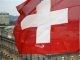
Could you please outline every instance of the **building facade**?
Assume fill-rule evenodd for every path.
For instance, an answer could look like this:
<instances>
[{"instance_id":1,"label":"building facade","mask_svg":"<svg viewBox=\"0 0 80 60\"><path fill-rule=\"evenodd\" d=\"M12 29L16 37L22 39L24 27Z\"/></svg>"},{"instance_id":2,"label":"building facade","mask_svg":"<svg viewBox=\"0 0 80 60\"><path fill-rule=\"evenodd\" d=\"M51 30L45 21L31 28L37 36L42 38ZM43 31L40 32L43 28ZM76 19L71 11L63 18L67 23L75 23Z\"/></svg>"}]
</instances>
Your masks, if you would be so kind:
<instances>
[{"instance_id":1,"label":"building facade","mask_svg":"<svg viewBox=\"0 0 80 60\"><path fill-rule=\"evenodd\" d=\"M0 25L9 25L9 13L0 13Z\"/></svg>"},{"instance_id":2,"label":"building facade","mask_svg":"<svg viewBox=\"0 0 80 60\"><path fill-rule=\"evenodd\" d=\"M3 29L1 34L0 37L1 40L0 41L1 42L0 45L0 50L1 48L0 53L2 55L0 55L2 59L3 60L21 60L21 56L18 52L17 47L16 49L15 43L12 32L12 28L9 28L12 26L8 26L8 27Z\"/></svg>"}]
</instances>

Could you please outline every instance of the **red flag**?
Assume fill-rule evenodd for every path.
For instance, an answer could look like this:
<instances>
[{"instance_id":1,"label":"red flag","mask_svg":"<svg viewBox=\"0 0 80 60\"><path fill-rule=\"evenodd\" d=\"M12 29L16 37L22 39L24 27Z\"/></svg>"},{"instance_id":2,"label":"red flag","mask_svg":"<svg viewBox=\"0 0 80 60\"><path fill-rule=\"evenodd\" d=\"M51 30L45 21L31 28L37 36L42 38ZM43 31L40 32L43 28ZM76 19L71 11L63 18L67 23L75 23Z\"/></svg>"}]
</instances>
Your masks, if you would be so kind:
<instances>
[{"instance_id":1,"label":"red flag","mask_svg":"<svg viewBox=\"0 0 80 60\"><path fill-rule=\"evenodd\" d=\"M19 10L20 15L17 21L16 20L16 24L14 30L14 34L16 41L16 45L19 51L19 53L24 54L33 54L31 53L36 54L57 54L70 53L74 53L79 52L79 20L80 12L79 14L80 6L80 1L78 0L59 0L61 1L55 0L27 0L27 1L18 6L17 7L18 12Z\"/></svg>"}]
</instances>

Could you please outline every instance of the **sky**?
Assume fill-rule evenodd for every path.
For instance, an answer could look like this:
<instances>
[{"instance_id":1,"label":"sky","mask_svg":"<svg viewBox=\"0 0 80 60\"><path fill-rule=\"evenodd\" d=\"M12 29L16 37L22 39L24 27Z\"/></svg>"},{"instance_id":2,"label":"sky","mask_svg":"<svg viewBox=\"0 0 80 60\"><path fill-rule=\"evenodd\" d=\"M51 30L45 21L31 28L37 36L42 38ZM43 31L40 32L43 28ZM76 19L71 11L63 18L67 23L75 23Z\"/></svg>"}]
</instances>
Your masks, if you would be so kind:
<instances>
[{"instance_id":1,"label":"sky","mask_svg":"<svg viewBox=\"0 0 80 60\"><path fill-rule=\"evenodd\" d=\"M0 12L6 12L10 14L10 15L14 15L15 16L19 15L19 14L16 9L16 6L20 4L26 0L0 0Z\"/></svg>"}]
</instances>

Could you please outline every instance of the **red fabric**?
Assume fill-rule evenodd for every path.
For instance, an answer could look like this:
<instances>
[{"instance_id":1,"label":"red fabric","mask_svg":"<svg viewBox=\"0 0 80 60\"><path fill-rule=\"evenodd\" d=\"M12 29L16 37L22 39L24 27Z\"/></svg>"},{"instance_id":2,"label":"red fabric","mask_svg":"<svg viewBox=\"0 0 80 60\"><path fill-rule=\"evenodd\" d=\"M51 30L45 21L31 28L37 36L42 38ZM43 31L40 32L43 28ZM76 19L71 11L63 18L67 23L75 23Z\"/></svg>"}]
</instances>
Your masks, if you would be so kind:
<instances>
[{"instance_id":1,"label":"red fabric","mask_svg":"<svg viewBox=\"0 0 80 60\"><path fill-rule=\"evenodd\" d=\"M29 0L25 2L18 6L17 7L18 12L19 10L20 15L17 21L16 22L14 29L14 34L16 41L16 45L20 54L57 54L70 53L74 53L79 52L79 24L80 8L80 0L59 0L61 1L57 0L51 0L51 6L52 4L51 9L51 11L58 10L65 8L68 8L69 12L68 15L69 13L68 19L69 23L58 25L52 25L51 28L51 35L50 33L51 37L50 36L51 40L51 43L43 44L36 44L36 33L37 27L33 28L27 28L24 30L21 29L21 21L24 20L22 19L28 15L35 14L36 14L36 7L40 2L42 0ZM42 45L44 45L44 48L41 48Z\"/></svg>"}]
</instances>

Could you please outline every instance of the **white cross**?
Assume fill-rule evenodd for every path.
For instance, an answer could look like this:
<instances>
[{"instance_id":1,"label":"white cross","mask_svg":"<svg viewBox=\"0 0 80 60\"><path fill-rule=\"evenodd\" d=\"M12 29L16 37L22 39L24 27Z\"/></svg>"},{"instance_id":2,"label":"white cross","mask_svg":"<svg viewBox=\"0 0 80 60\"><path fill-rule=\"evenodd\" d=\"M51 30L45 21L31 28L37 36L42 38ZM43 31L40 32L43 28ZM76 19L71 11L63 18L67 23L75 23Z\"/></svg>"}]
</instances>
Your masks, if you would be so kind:
<instances>
[{"instance_id":1,"label":"white cross","mask_svg":"<svg viewBox=\"0 0 80 60\"><path fill-rule=\"evenodd\" d=\"M51 7L51 1L49 0L44 0L38 5L36 11L37 9L37 13L35 14L34 14L27 16L22 20L21 25L22 30L30 27L37 27L36 40L36 44L41 43L50 43L50 35L51 25L55 25L59 24L68 23L68 8L63 9L54 11L50 11Z\"/></svg>"}]
</instances>

